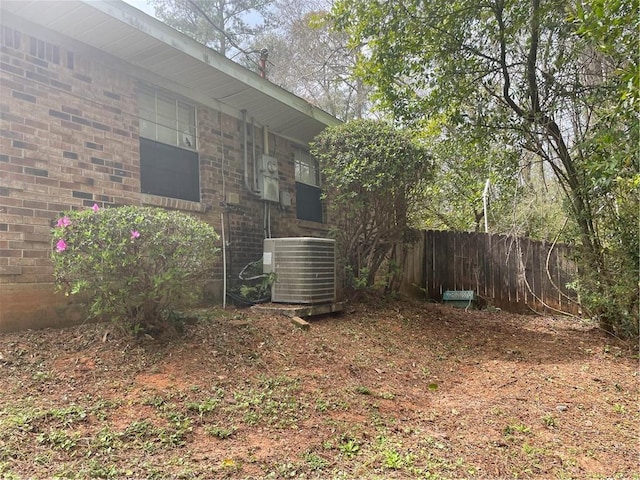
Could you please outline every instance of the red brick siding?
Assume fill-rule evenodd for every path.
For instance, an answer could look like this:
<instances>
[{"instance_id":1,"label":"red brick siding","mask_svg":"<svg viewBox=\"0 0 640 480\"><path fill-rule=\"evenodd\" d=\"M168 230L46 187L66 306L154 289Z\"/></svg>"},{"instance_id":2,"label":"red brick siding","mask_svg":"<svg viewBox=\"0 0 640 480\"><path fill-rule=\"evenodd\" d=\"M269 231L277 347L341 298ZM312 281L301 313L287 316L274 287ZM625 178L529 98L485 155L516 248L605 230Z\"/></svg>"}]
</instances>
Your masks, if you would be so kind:
<instances>
[{"instance_id":1,"label":"red brick siding","mask_svg":"<svg viewBox=\"0 0 640 480\"><path fill-rule=\"evenodd\" d=\"M114 71L108 66L66 48L14 30L11 43L3 42L0 57L3 67L0 74L0 140L2 144L0 196L0 224L7 225L2 237L9 242L0 255L8 258L9 271L0 272L0 285L10 283L35 283L52 282L52 267L48 259L51 246L49 224L64 210L97 204L104 205L134 201L132 193L139 190L139 168L134 160L138 155L137 124L134 120L132 82L126 75ZM58 52L55 57L48 53L54 49ZM37 49L32 56L34 43Z\"/></svg>"},{"instance_id":2,"label":"red brick siding","mask_svg":"<svg viewBox=\"0 0 640 480\"><path fill-rule=\"evenodd\" d=\"M199 216L221 231L221 214L224 214L230 274L233 279L243 266L261 256L265 213L264 204L245 188L241 120L197 104L198 146L200 161L201 199L199 203L140 194L140 181L138 126L136 89L139 83L126 66L105 55L78 44L61 45L24 32L11 29L11 35L0 36L0 330L63 322L59 307L55 316L49 303L61 299L49 294L44 301L42 291L53 291L50 226L63 210L86 208L96 203L103 207L126 204L155 205L188 211ZM291 193L294 206L285 210L274 204L269 206L272 236L325 235L324 226L295 220L294 145L271 133L271 154L279 159L280 189ZM226 205L226 193L235 193L241 198L238 205ZM262 154L262 131L256 130L256 155ZM248 160L253 152L252 135L247 135ZM218 283L222 278L222 266L218 258ZM30 291L36 305L27 301ZM30 54L35 41L36 55Z\"/></svg>"}]
</instances>

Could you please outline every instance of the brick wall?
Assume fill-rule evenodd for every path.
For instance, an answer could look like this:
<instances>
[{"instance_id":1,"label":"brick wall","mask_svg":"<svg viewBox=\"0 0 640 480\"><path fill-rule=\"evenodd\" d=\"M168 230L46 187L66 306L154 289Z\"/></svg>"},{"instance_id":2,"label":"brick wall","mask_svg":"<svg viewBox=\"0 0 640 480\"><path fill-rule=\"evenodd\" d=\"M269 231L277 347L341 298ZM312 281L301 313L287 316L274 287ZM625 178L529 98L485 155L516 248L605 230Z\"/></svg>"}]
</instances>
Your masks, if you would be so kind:
<instances>
[{"instance_id":1,"label":"brick wall","mask_svg":"<svg viewBox=\"0 0 640 480\"><path fill-rule=\"evenodd\" d=\"M220 232L223 218L228 249L230 277L235 279L239 270L248 262L260 258L266 218L270 218L271 236L317 236L326 234L324 226L295 220L294 146L288 141L270 134L270 153L279 159L280 188L291 193L294 207L286 210L273 203L268 209L244 187L243 151L240 119L197 104L201 192L201 201L196 203L140 193L138 119L136 90L140 83L125 65L88 47L68 41L51 40L42 32L34 33L3 26L0 34L0 330L64 324L84 320L82 309L67 298L54 294L52 266L49 260L51 249L50 225L63 211L90 207L95 203L103 207L126 204L161 206L193 213L210 223ZM248 135L248 153L262 154L262 133L256 130L256 146L251 145L254 135ZM210 292L219 299L222 280L222 264ZM235 201L228 203L229 194L236 194Z\"/></svg>"}]
</instances>

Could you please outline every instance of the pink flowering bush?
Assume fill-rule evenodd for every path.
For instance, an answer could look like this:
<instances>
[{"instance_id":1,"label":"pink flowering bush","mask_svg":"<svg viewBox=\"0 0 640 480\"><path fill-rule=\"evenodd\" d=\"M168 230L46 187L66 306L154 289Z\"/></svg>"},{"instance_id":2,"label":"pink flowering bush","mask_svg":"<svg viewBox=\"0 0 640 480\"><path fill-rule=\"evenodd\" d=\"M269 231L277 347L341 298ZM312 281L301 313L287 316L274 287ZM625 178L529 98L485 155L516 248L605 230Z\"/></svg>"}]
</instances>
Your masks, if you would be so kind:
<instances>
[{"instance_id":1,"label":"pink flowering bush","mask_svg":"<svg viewBox=\"0 0 640 480\"><path fill-rule=\"evenodd\" d=\"M218 251L217 244L219 237L211 226L189 215L155 208L128 206L112 208L100 208L95 204L93 208L65 213L52 228L53 240L52 258L57 286L68 295L83 294L89 298L89 313L95 317L108 317L127 326L137 333L164 330L169 324L174 312L196 302L205 282L211 278Z\"/></svg>"}]
</instances>

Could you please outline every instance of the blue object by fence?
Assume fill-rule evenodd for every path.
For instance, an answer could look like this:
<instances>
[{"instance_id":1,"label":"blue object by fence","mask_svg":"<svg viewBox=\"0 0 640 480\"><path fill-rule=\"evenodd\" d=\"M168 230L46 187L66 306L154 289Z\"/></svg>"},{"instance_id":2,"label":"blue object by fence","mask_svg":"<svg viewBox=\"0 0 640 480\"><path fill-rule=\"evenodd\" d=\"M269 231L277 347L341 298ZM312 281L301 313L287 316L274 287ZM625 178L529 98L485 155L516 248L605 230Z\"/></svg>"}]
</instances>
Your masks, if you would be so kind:
<instances>
[{"instance_id":1,"label":"blue object by fence","mask_svg":"<svg viewBox=\"0 0 640 480\"><path fill-rule=\"evenodd\" d=\"M454 291L448 290L443 293L443 303L445 304L454 306L460 308L471 308L475 303L476 298L474 290L466 290Z\"/></svg>"}]
</instances>

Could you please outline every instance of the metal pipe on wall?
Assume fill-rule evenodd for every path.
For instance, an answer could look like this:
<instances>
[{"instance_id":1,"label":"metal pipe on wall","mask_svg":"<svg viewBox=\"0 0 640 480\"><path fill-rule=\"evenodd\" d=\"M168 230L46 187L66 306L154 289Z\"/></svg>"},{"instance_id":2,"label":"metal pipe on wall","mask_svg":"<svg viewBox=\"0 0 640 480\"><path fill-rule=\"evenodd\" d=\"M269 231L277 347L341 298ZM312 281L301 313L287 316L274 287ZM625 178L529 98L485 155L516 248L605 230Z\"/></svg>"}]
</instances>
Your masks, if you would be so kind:
<instances>
[{"instance_id":1,"label":"metal pipe on wall","mask_svg":"<svg viewBox=\"0 0 640 480\"><path fill-rule=\"evenodd\" d=\"M260 196L251 186L249 182L248 161L247 136L246 127L247 129L247 111L242 109L242 141L243 149L244 171L244 178L245 188L251 193L255 196ZM253 163L255 164L255 160Z\"/></svg>"},{"instance_id":2,"label":"metal pipe on wall","mask_svg":"<svg viewBox=\"0 0 640 480\"><path fill-rule=\"evenodd\" d=\"M264 126L263 127L263 152L265 155L269 155L269 133L268 126L266 125Z\"/></svg>"}]
</instances>

